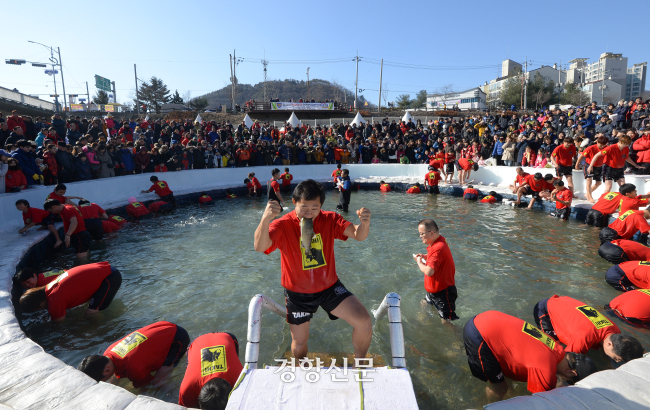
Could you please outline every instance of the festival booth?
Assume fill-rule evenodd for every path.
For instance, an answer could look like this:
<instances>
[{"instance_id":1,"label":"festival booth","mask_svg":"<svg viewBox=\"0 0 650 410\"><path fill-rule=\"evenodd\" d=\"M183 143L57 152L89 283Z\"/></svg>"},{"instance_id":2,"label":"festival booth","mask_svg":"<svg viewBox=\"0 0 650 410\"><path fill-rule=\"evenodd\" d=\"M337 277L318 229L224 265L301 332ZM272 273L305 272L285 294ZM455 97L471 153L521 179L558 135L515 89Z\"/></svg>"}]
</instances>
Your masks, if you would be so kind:
<instances>
[{"instance_id":1,"label":"festival booth","mask_svg":"<svg viewBox=\"0 0 650 410\"><path fill-rule=\"evenodd\" d=\"M301 121L298 119L294 112L293 111L290 117L287 121L292 127L301 127L302 125Z\"/></svg>"},{"instance_id":2,"label":"festival booth","mask_svg":"<svg viewBox=\"0 0 650 410\"><path fill-rule=\"evenodd\" d=\"M357 124L356 125L356 126L360 126L361 123L365 124L368 122L358 113L358 111L354 119L351 123L351 125Z\"/></svg>"},{"instance_id":3,"label":"festival booth","mask_svg":"<svg viewBox=\"0 0 650 410\"><path fill-rule=\"evenodd\" d=\"M409 120L414 121L414 120L411 114L407 111L402 118L402 121L405 123L407 123Z\"/></svg>"}]
</instances>

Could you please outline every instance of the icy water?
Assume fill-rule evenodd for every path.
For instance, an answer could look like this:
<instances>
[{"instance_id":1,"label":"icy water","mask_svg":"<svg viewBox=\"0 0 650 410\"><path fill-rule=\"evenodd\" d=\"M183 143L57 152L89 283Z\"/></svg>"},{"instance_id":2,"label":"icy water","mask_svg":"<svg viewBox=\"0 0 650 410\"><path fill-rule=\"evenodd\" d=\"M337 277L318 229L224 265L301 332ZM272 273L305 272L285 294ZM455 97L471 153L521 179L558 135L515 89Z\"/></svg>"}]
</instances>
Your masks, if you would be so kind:
<instances>
[{"instance_id":1,"label":"icy water","mask_svg":"<svg viewBox=\"0 0 650 410\"><path fill-rule=\"evenodd\" d=\"M533 323L532 308L539 300L558 294L572 296L600 309L618 294L603 281L609 264L598 257L598 230L574 221L562 222L538 211L466 202L456 197L361 191L352 195L350 210L365 206L372 210L370 237L364 242L336 242L337 270L341 279L368 309L376 309L387 292L400 293L408 367L421 409L465 409L483 406L485 384L470 375L462 342L462 327L470 317L489 309L500 310ZM207 332L228 331L239 337L243 362L249 299L261 292L283 304L283 293L280 284L280 252L266 256L253 250L253 234L266 204L262 199L241 198L219 202L211 208L186 207L171 215L130 225L91 248L91 262L108 260L122 272L124 282L111 307L90 321L83 318L85 308L72 309L63 325L47 322L47 313L28 314L24 321L28 336L65 362L75 368L84 356L103 352L111 343L138 328L163 319L185 327L192 339ZM457 313L461 319L446 326L429 310L420 306L424 294L423 277L410 255L425 251L417 233L417 222L424 217L434 217L451 248L457 267L456 282L458 290ZM314 352L352 352L351 328L343 321L330 321L321 309L312 321L309 349ZM260 345L260 363L272 364L290 348L290 329L282 318L265 311L262 320L262 341ZM176 403L186 364L185 358L161 387L135 390L125 379L118 383L134 392ZM378 354L390 365L390 343L386 318L375 324L370 352ZM619 320L615 322L625 331L639 338L646 349L650 348L650 332L631 328ZM71 268L72 260L68 257L52 261L42 268ZM609 365L600 351L590 351L601 369ZM323 209L334 210L338 195L330 192ZM515 395L527 394L525 383L514 383ZM358 224L357 214L351 211L346 218Z\"/></svg>"}]
</instances>

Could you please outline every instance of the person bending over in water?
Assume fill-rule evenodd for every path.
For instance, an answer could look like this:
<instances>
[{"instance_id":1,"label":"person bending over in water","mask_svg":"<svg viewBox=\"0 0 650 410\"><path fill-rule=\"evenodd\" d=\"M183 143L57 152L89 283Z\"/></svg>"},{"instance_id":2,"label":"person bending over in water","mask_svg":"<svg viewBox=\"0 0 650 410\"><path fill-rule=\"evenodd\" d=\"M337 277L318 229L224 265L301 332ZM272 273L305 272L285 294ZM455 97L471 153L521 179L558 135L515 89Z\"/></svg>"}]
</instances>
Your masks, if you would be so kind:
<instances>
[{"instance_id":1,"label":"person bending over in water","mask_svg":"<svg viewBox=\"0 0 650 410\"><path fill-rule=\"evenodd\" d=\"M357 226L344 219L339 213L325 211L321 209L326 197L325 189L322 184L313 180L304 180L294 189L292 200L296 209L279 219L272 221L281 213L281 208L276 201L269 200L261 221L255 232L254 243L255 251L269 254L278 248L281 253L281 283L284 288L287 317L292 337L291 349L294 356L299 359L307 356L310 321L319 306L327 312L331 320L341 318L353 327L352 340L356 358L365 358L372 338L372 326L369 313L361 303L341 282L337 276L334 249L334 239L346 241L349 237L361 242L368 237L371 213L369 209L363 207L357 211L361 223ZM304 220L312 220L310 224Z\"/></svg>"}]
</instances>

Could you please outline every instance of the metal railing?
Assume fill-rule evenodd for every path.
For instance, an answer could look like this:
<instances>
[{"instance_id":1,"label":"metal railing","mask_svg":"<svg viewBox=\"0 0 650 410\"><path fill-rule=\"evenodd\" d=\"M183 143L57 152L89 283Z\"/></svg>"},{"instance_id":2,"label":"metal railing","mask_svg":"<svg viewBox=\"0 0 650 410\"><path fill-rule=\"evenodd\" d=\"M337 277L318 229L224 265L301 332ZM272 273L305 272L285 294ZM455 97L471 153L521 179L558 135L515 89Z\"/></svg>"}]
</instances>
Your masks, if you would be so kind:
<instances>
[{"instance_id":1,"label":"metal railing","mask_svg":"<svg viewBox=\"0 0 650 410\"><path fill-rule=\"evenodd\" d=\"M391 292L386 295L379 307L374 313L375 320L377 321L387 314L388 316L391 348L392 362L392 366L396 368L406 368L405 351L403 330L401 321L400 296L396 293Z\"/></svg>"},{"instance_id":2,"label":"metal railing","mask_svg":"<svg viewBox=\"0 0 650 410\"><path fill-rule=\"evenodd\" d=\"M248 369L256 369L259 356L259 345L261 334L261 319L262 309L264 308L282 317L286 317L286 308L280 305L268 297L262 294L257 294L250 301L248 312L248 320L247 341L245 359L245 364Z\"/></svg>"}]
</instances>

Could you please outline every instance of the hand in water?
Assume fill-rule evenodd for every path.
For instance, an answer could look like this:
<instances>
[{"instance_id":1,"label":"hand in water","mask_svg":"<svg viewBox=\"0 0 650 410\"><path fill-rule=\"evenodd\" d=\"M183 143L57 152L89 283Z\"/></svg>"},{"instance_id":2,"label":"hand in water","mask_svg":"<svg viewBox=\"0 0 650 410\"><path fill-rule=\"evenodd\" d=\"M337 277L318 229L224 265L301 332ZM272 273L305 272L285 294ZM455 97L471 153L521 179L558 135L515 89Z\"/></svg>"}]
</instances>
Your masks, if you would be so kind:
<instances>
[{"instance_id":1,"label":"hand in water","mask_svg":"<svg viewBox=\"0 0 650 410\"><path fill-rule=\"evenodd\" d=\"M370 219L371 214L370 210L364 207L360 208L362 209L357 210L357 215L358 215L361 222L362 223L368 223Z\"/></svg>"},{"instance_id":2,"label":"hand in water","mask_svg":"<svg viewBox=\"0 0 650 410\"><path fill-rule=\"evenodd\" d=\"M59 247L62 243L63 242L59 240L54 244L54 248L55 248Z\"/></svg>"},{"instance_id":3,"label":"hand in water","mask_svg":"<svg viewBox=\"0 0 650 410\"><path fill-rule=\"evenodd\" d=\"M263 215L263 219L267 218L272 220L273 219L279 215L281 211L281 207L279 203L278 202L274 200L270 200L267 204L266 208Z\"/></svg>"}]
</instances>

